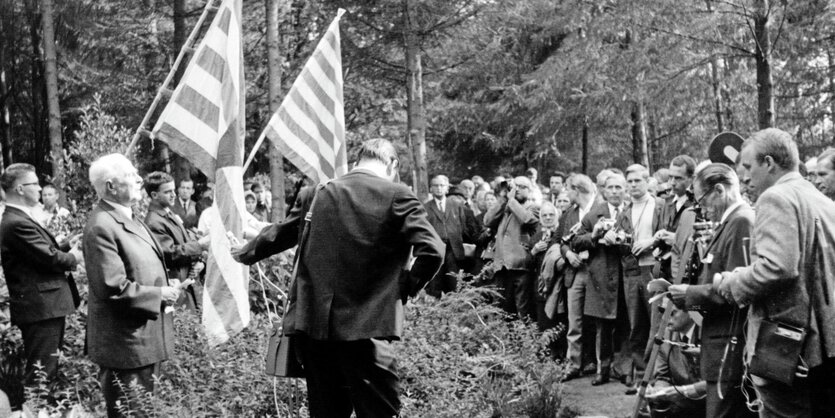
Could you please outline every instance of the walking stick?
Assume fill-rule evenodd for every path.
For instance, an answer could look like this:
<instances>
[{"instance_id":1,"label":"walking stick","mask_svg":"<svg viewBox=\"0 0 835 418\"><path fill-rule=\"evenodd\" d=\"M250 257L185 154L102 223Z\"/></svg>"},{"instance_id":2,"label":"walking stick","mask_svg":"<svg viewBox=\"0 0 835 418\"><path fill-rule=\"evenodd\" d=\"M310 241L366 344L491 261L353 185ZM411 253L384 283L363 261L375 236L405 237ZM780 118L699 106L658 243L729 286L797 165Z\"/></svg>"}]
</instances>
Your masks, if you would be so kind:
<instances>
[{"instance_id":1,"label":"walking stick","mask_svg":"<svg viewBox=\"0 0 835 418\"><path fill-rule=\"evenodd\" d=\"M653 340L654 344L643 376L638 391L636 403L633 411L632 418L638 418L642 407L645 402L645 395L648 384L654 375L655 363L657 359L660 348L666 336L667 330L666 326L671 316L672 309L665 308L662 318Z\"/></svg>"}]
</instances>

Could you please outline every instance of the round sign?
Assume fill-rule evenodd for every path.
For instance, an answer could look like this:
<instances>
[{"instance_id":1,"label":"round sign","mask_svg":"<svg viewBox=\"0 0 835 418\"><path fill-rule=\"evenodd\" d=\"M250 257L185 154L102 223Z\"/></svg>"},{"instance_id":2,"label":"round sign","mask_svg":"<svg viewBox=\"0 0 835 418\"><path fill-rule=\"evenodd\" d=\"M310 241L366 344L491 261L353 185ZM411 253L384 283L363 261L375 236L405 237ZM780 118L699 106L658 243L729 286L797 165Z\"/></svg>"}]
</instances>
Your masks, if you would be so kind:
<instances>
[{"instance_id":1,"label":"round sign","mask_svg":"<svg viewBox=\"0 0 835 418\"><path fill-rule=\"evenodd\" d=\"M733 167L735 165L744 140L741 136L733 132L724 132L719 134L712 139L708 149L708 155L711 162L718 163L723 163Z\"/></svg>"}]
</instances>

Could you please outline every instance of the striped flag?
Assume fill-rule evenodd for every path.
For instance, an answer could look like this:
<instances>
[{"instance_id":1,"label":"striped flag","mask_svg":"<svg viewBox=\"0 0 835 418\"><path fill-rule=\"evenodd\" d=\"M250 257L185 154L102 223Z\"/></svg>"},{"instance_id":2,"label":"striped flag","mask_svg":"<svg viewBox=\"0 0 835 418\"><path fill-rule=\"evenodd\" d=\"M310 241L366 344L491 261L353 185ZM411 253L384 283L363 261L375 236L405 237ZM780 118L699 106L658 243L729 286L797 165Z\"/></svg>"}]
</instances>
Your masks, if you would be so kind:
<instances>
[{"instance_id":1,"label":"striped flag","mask_svg":"<svg viewBox=\"0 0 835 418\"><path fill-rule=\"evenodd\" d=\"M224 0L172 96L153 130L153 135L168 144L171 150L186 158L215 184L214 206L209 209L211 242L206 267L205 287L203 296L202 321L211 346L222 343L249 324L248 279L248 268L232 260L227 230L241 239L244 207L242 172L243 147L245 131L245 91L242 50L241 21L241 0Z\"/></svg>"},{"instance_id":2,"label":"striped flag","mask_svg":"<svg viewBox=\"0 0 835 418\"><path fill-rule=\"evenodd\" d=\"M347 172L342 72L339 21L344 12L341 8L311 56L258 140L259 145L264 137L269 138L285 157L306 175L318 183L335 178Z\"/></svg>"}]
</instances>

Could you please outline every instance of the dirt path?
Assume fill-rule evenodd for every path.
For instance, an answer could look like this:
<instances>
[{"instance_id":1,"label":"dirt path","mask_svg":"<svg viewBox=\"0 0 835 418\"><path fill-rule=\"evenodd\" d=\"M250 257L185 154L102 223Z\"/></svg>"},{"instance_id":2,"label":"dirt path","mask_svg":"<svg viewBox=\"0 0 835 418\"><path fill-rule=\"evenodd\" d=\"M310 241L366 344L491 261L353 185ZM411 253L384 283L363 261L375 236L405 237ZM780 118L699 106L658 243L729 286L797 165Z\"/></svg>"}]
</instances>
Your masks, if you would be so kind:
<instances>
[{"instance_id":1,"label":"dirt path","mask_svg":"<svg viewBox=\"0 0 835 418\"><path fill-rule=\"evenodd\" d=\"M564 384L564 404L573 408L583 417L597 417L622 418L630 416L636 399L635 395L624 395L626 387L617 380L601 386L591 386L591 380L595 376L591 375L569 381Z\"/></svg>"}]
</instances>

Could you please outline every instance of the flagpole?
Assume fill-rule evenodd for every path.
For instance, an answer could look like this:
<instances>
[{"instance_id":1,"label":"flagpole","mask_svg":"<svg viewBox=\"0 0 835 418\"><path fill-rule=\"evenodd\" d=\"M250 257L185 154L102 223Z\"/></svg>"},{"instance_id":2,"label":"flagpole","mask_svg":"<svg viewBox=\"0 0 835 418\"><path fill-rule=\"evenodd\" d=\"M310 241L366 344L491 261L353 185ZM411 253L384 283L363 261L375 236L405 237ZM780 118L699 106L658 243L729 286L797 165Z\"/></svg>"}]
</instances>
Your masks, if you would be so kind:
<instances>
[{"instance_id":1,"label":"flagpole","mask_svg":"<svg viewBox=\"0 0 835 418\"><path fill-rule=\"evenodd\" d=\"M125 151L125 156L130 157L143 133L147 133L150 137L150 132L145 128L161 100L163 93L170 92L168 87L181 64L184 57L187 52L193 49L192 46L198 33L210 11L211 10L217 10L218 6L214 6L215 0L207 0L206 5L201 15L186 41L181 48L178 55L161 87L157 92L153 101L135 132L130 143Z\"/></svg>"}]
</instances>

